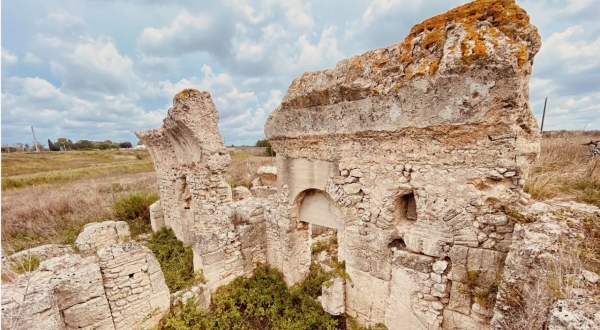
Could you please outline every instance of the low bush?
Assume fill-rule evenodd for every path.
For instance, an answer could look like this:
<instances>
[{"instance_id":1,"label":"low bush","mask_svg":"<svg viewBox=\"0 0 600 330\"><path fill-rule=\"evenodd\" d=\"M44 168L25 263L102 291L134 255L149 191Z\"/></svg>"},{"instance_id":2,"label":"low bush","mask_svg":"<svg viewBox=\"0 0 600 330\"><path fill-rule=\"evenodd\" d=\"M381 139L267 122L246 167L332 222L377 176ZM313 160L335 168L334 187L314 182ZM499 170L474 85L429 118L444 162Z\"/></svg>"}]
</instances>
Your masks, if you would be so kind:
<instances>
[{"instance_id":1,"label":"low bush","mask_svg":"<svg viewBox=\"0 0 600 330\"><path fill-rule=\"evenodd\" d=\"M283 280L283 275L277 270L266 265L258 265L250 278L239 277L227 285L220 287L213 297L210 311L198 311L191 300L173 309L163 322L162 329L169 330L177 330L190 329L194 330L215 329L338 329L337 322L334 317L324 312L318 302L303 290L304 285L298 285L288 288Z\"/></svg>"},{"instance_id":2,"label":"low bush","mask_svg":"<svg viewBox=\"0 0 600 330\"><path fill-rule=\"evenodd\" d=\"M129 224L132 236L135 237L142 233L147 233L151 231L149 216L150 217L149 209L150 205L157 201L159 199L159 195L155 193L150 194L144 191L139 191L127 195L116 201L113 205L113 210L118 218L125 221Z\"/></svg>"},{"instance_id":3,"label":"low bush","mask_svg":"<svg viewBox=\"0 0 600 330\"><path fill-rule=\"evenodd\" d=\"M32 272L38 268L40 264L41 261L38 256L32 254L29 258L25 258L23 261L19 262L11 262L11 269L18 274L20 274Z\"/></svg>"},{"instance_id":4,"label":"low bush","mask_svg":"<svg viewBox=\"0 0 600 330\"><path fill-rule=\"evenodd\" d=\"M153 234L148 244L148 248L151 250L159 262L165 277L165 281L169 289L172 293L193 285L196 279L194 274L193 263L193 253L191 247L185 245L177 239L171 228L163 228Z\"/></svg>"}]
</instances>

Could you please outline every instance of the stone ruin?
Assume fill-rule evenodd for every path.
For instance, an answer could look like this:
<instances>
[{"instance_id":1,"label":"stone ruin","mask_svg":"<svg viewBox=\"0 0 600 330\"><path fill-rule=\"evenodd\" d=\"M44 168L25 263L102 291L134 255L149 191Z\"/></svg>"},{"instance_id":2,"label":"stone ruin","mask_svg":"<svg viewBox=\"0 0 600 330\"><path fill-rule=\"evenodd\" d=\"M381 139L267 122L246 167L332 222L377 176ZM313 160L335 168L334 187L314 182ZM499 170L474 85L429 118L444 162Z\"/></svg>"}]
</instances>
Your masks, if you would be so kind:
<instances>
[{"instance_id":1,"label":"stone ruin","mask_svg":"<svg viewBox=\"0 0 600 330\"><path fill-rule=\"evenodd\" d=\"M507 212L511 205L528 201L522 189L532 163L538 157L540 133L529 106L529 81L534 57L542 43L526 12L511 1L480 0L431 18L415 26L403 42L340 61L334 69L306 73L293 81L279 107L272 112L265 126L265 134L276 152L276 169L263 169L264 178L256 181L250 193L245 189L236 190L235 198L224 176L231 161L218 128L218 114L209 93L188 89L177 94L161 128L135 133L149 150L155 165L161 198L152 209L152 228L171 227L179 239L193 247L195 270L203 272L212 291L239 276L249 276L259 261L280 268L288 285L303 280L309 271L314 232L325 228L337 236L337 258L343 262L350 280L338 281L320 301L368 326L383 323L390 329L480 329L489 327L493 306L476 303L468 290L488 290L501 274L512 241L514 224Z\"/></svg>"},{"instance_id":2,"label":"stone ruin","mask_svg":"<svg viewBox=\"0 0 600 330\"><path fill-rule=\"evenodd\" d=\"M42 329L46 330L71 329L122 330L154 328L169 310L171 297L158 261L149 249L137 242L125 242L125 238L129 236L129 228L126 222L107 221L86 225L74 244L82 255L76 253L71 246L59 245L45 245L16 253L2 260L3 276L7 275L14 280L2 284L2 329ZM34 256L41 261L38 268L34 271L19 275L10 273L13 265L23 265Z\"/></svg>"}]
</instances>

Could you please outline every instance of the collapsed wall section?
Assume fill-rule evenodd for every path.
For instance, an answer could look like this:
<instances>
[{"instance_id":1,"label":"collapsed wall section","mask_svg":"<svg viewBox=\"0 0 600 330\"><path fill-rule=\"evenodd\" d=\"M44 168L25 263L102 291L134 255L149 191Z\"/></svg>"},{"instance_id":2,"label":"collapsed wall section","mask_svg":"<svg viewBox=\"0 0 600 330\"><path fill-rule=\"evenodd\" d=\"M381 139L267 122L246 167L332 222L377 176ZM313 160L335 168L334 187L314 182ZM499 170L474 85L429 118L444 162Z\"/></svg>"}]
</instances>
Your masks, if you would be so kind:
<instances>
[{"instance_id":1,"label":"collapsed wall section","mask_svg":"<svg viewBox=\"0 0 600 330\"><path fill-rule=\"evenodd\" d=\"M155 166L161 199L152 208L153 222L153 230L158 230L162 226L172 228L178 239L192 246L194 254L194 270L203 271L211 290L253 270L256 262L266 262L265 224L263 214L264 203L248 203L248 200L232 203L232 189L226 181L224 175L231 161L218 128L218 113L209 93L187 88L176 95L162 127L135 133L149 150Z\"/></svg>"},{"instance_id":2,"label":"collapsed wall section","mask_svg":"<svg viewBox=\"0 0 600 330\"><path fill-rule=\"evenodd\" d=\"M525 12L512 1L481 0L457 8L416 25L404 42L340 61L335 69L306 73L293 81L281 104L270 116L265 126L265 133L277 154L279 188L290 187L289 208L297 207L295 196L304 189L317 189L325 192L337 205L344 230L338 233L339 258L344 261L353 285L346 285L346 312L366 324L384 323L390 328L398 328L401 321L395 315L415 315L431 328L480 328L489 322L494 301L474 293L492 291L511 242L513 224L506 214L507 207L521 199L523 186L531 165L539 151L539 134L536 121L530 110L528 84L534 57L540 47L540 37ZM442 261L452 264L448 272L420 272L394 261L399 250L415 263L427 257L431 264ZM304 230L299 222L297 232Z\"/></svg>"}]
</instances>

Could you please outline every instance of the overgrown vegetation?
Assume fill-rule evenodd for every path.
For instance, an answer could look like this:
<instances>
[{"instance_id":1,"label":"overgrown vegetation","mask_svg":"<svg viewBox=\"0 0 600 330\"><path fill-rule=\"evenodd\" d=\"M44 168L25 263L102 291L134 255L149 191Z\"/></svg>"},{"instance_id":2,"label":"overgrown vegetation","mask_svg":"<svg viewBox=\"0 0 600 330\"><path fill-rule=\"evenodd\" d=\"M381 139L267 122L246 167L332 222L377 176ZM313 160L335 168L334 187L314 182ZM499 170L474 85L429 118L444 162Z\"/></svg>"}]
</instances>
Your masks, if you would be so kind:
<instances>
[{"instance_id":1,"label":"overgrown vegetation","mask_svg":"<svg viewBox=\"0 0 600 330\"><path fill-rule=\"evenodd\" d=\"M171 228L165 227L153 234L147 245L159 262L162 270L165 277L165 281L169 289L172 293L192 285L197 281L203 281L199 276L195 276L193 266L193 253L191 247L184 244L177 239Z\"/></svg>"},{"instance_id":2,"label":"overgrown vegetation","mask_svg":"<svg viewBox=\"0 0 600 330\"><path fill-rule=\"evenodd\" d=\"M161 197L156 193L148 193L144 191L140 191L131 193L117 200L113 205L113 209L118 219L128 222L132 236L136 238L139 234L151 232L149 207Z\"/></svg>"},{"instance_id":3,"label":"overgrown vegetation","mask_svg":"<svg viewBox=\"0 0 600 330\"><path fill-rule=\"evenodd\" d=\"M212 298L210 311L197 311L195 306L191 300L173 309L163 322L161 329L170 330L231 329L338 329L337 322L334 317L323 311L321 307L310 294L304 291L305 287L303 283L288 288L283 280L283 275L277 270L266 265L258 265L250 278L239 277L227 285L220 287Z\"/></svg>"},{"instance_id":4,"label":"overgrown vegetation","mask_svg":"<svg viewBox=\"0 0 600 330\"><path fill-rule=\"evenodd\" d=\"M14 262L16 261L11 262L11 270L18 274L21 274L31 272L35 270L39 267L41 261L38 256L34 255L32 255L19 262Z\"/></svg>"},{"instance_id":5,"label":"overgrown vegetation","mask_svg":"<svg viewBox=\"0 0 600 330\"><path fill-rule=\"evenodd\" d=\"M536 199L546 199L563 196L572 197L579 201L589 203L600 207L600 157L581 159L589 151L582 144L590 141L590 139L596 140L600 139L600 132L565 132L545 133L541 143L541 150L539 159L535 162L524 189Z\"/></svg>"},{"instance_id":6,"label":"overgrown vegetation","mask_svg":"<svg viewBox=\"0 0 600 330\"><path fill-rule=\"evenodd\" d=\"M557 247L551 254L546 254L531 265L529 271L521 275L519 280L513 283L502 282L499 287L501 297L508 307L504 317L499 324L505 329L542 329L547 321L548 310L555 301L561 299L568 299L580 297L582 290L589 292L595 297L600 297L600 285L588 283L582 276L582 270L600 273L600 214L589 214L579 213L567 208L552 213L558 220L562 220L578 234L574 237L566 235L558 237Z\"/></svg>"}]
</instances>

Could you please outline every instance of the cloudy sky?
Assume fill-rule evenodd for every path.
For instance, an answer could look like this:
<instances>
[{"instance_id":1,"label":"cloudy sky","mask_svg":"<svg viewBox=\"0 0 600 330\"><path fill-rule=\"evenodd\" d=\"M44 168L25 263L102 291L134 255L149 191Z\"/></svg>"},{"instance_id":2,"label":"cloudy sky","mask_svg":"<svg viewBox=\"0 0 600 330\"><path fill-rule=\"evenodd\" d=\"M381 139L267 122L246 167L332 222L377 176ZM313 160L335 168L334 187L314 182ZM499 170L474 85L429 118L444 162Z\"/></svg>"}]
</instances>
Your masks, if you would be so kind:
<instances>
[{"instance_id":1,"label":"cloudy sky","mask_svg":"<svg viewBox=\"0 0 600 330\"><path fill-rule=\"evenodd\" d=\"M454 0L327 0L323 1L277 0L172 1L150 0L14 0L1 3L1 93L2 143L32 143L29 125L35 126L38 142L58 138L124 141L138 141L132 132L160 126L175 93L189 87L210 91L220 113L220 128L227 145L252 144L263 136L263 125L270 112L278 105L293 78L307 71L331 68L341 59L402 41L413 25L468 1ZM600 129L600 0L530 0L517 2L527 10L543 39L543 46L536 58L530 85L532 108L540 121L544 97L549 96L546 129Z\"/></svg>"}]
</instances>

